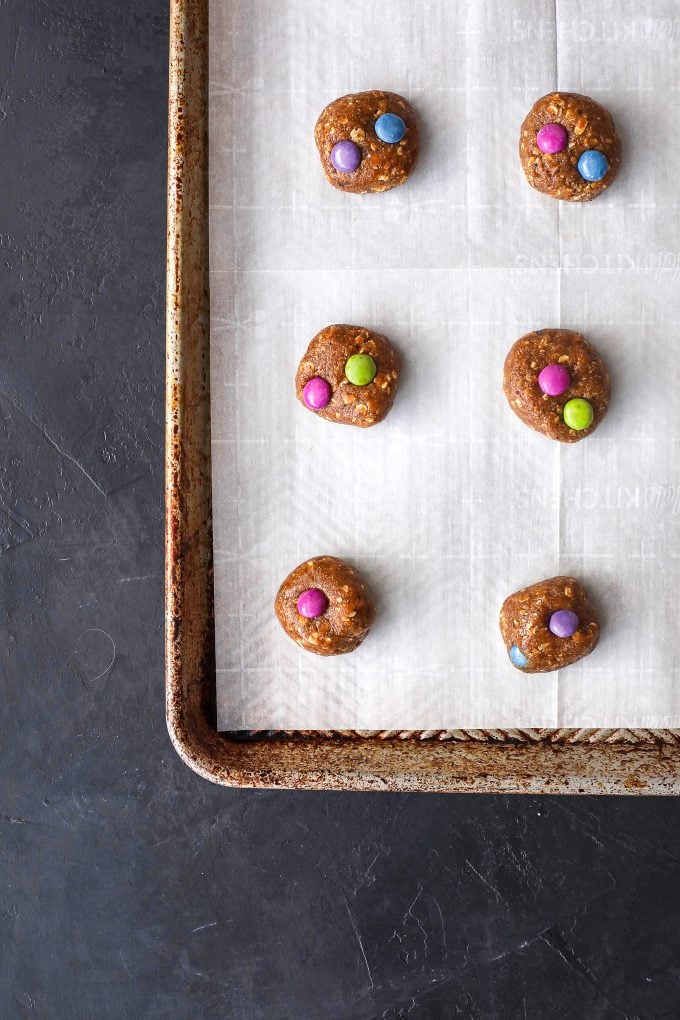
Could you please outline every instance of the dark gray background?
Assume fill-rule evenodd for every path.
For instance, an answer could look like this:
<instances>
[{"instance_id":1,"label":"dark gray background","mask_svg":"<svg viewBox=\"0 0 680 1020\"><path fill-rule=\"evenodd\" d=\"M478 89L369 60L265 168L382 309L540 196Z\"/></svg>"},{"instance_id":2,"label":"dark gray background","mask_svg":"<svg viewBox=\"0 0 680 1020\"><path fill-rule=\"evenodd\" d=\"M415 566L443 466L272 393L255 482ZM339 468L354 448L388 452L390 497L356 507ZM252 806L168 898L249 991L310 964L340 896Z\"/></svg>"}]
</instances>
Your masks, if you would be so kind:
<instances>
[{"instance_id":1,"label":"dark gray background","mask_svg":"<svg viewBox=\"0 0 680 1020\"><path fill-rule=\"evenodd\" d=\"M0 1018L112 1018L352 1020L356 1018L674 1018L680 1016L677 801L295 794L234 792L212 787L181 765L167 739L163 715L163 510L162 506L167 10L163 0L0 0L0 660L2 664L0 826Z\"/></svg>"}]
</instances>

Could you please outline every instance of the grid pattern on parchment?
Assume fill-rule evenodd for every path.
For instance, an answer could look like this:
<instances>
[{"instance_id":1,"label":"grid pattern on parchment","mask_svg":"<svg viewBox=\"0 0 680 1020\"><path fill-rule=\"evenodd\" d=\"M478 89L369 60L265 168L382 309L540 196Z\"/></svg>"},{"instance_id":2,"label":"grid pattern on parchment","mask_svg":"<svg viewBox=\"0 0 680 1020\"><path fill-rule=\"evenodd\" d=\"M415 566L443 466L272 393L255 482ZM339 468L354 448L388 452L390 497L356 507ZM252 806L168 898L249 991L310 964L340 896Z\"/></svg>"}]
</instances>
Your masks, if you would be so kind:
<instances>
[{"instance_id":1,"label":"grid pattern on parchment","mask_svg":"<svg viewBox=\"0 0 680 1020\"><path fill-rule=\"evenodd\" d=\"M368 728L678 726L676 596L680 574L680 426L676 412L679 253L676 181L680 143L665 128L680 39L671 1L629 6L561 0L555 3L407 3L212 0L210 69L211 289L215 586L219 728ZM515 337L546 324L581 329L605 355L613 375L614 399L609 417L593 439L566 450L524 430L499 393L503 358ZM556 203L531 191L522 178L516 154L518 126L534 99L555 87L592 94L611 108L624 140L624 169L612 190L587 207ZM316 114L336 94L383 86L407 95L416 107L423 130L422 163L407 186L383 195L356 197L337 194L323 180L311 137ZM366 324L388 334L402 351L406 365L401 393L386 423L366 433L323 423L296 405L292 383L295 367L311 335L332 320ZM497 609L508 591L559 571L577 573L586 583L604 616L604 638L592 658L560 675L520 678L508 664L496 630ZM339 660L321 660L299 651L280 631L270 608L278 582L298 561L325 551L346 557L362 569L378 596L379 622L359 652Z\"/></svg>"}]
</instances>

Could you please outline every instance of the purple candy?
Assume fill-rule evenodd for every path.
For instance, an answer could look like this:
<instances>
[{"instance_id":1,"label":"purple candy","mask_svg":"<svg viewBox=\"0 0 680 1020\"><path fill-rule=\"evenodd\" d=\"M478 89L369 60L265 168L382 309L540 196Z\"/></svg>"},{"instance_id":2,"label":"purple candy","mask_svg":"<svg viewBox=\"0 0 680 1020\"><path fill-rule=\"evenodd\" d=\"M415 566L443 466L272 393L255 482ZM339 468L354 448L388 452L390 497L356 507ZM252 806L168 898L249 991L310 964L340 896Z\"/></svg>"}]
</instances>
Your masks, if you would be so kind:
<instances>
[{"instance_id":1,"label":"purple candy","mask_svg":"<svg viewBox=\"0 0 680 1020\"><path fill-rule=\"evenodd\" d=\"M328 599L324 592L319 589L311 588L303 591L299 596L297 602L297 610L299 614L308 619L313 619L322 616L326 611L329 604Z\"/></svg>"},{"instance_id":2,"label":"purple candy","mask_svg":"<svg viewBox=\"0 0 680 1020\"><path fill-rule=\"evenodd\" d=\"M568 132L562 125L555 123L550 123L543 126L538 132L536 137L537 145L541 152L548 154L553 154L562 151L567 147L568 141Z\"/></svg>"},{"instance_id":3,"label":"purple candy","mask_svg":"<svg viewBox=\"0 0 680 1020\"><path fill-rule=\"evenodd\" d=\"M538 377L538 384L543 393L552 396L558 396L565 392L571 385L571 378L569 372L563 364L552 363L543 368Z\"/></svg>"},{"instance_id":4,"label":"purple candy","mask_svg":"<svg viewBox=\"0 0 680 1020\"><path fill-rule=\"evenodd\" d=\"M303 387L302 394L304 402L309 409L318 410L325 408L331 400L332 394L332 388L329 382L323 378L317 376L309 379Z\"/></svg>"},{"instance_id":5,"label":"purple candy","mask_svg":"<svg viewBox=\"0 0 680 1020\"><path fill-rule=\"evenodd\" d=\"M352 173L357 170L361 162L362 156L361 151L357 145L353 142L348 140L343 140L335 144L332 149L330 155L331 162L337 171L345 173Z\"/></svg>"},{"instance_id":6,"label":"purple candy","mask_svg":"<svg viewBox=\"0 0 680 1020\"><path fill-rule=\"evenodd\" d=\"M549 630L556 636L560 638L569 638L579 629L579 619L576 613L570 610L563 609L555 612L551 615L549 622Z\"/></svg>"}]
</instances>

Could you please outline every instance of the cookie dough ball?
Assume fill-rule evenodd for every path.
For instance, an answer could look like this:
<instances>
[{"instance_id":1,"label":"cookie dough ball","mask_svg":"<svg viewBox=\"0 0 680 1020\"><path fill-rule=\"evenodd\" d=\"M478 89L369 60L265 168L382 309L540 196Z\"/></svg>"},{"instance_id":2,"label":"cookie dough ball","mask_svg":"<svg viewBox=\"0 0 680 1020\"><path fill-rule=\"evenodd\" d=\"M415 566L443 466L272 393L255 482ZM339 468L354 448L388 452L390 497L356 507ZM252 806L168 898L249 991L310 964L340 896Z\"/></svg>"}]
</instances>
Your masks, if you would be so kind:
<instances>
[{"instance_id":1,"label":"cookie dough ball","mask_svg":"<svg viewBox=\"0 0 680 1020\"><path fill-rule=\"evenodd\" d=\"M568 666L587 655L594 649L599 637L599 620L580 581L568 576L558 576L532 585L508 597L503 604L500 615L500 629L510 660L515 667L526 673L548 672Z\"/></svg>"},{"instance_id":2,"label":"cookie dough ball","mask_svg":"<svg viewBox=\"0 0 680 1020\"><path fill-rule=\"evenodd\" d=\"M341 560L332 556L320 556L300 564L281 584L275 600L275 609L278 619L288 636L304 649L326 657L350 652L357 648L367 635L375 619L375 609L364 581L356 570Z\"/></svg>"},{"instance_id":3,"label":"cookie dough ball","mask_svg":"<svg viewBox=\"0 0 680 1020\"><path fill-rule=\"evenodd\" d=\"M515 342L505 360L503 384L504 392L512 410L526 425L552 439L568 443L577 442L592 433L604 418L608 408L611 392L609 375L601 357L579 333L562 329L546 329L527 334Z\"/></svg>"},{"instance_id":4,"label":"cookie dough ball","mask_svg":"<svg viewBox=\"0 0 680 1020\"><path fill-rule=\"evenodd\" d=\"M390 92L370 91L342 97L329 104L320 115L315 126L315 140L325 174L329 182L339 190L359 194L385 191L406 182L416 163L419 149L418 129L414 113L409 103L399 95Z\"/></svg>"},{"instance_id":5,"label":"cookie dough ball","mask_svg":"<svg viewBox=\"0 0 680 1020\"><path fill-rule=\"evenodd\" d=\"M578 94L554 92L538 100L522 123L519 146L521 164L529 184L536 189L556 199L578 202L589 201L610 185L618 174L621 162L621 145L611 114L596 101Z\"/></svg>"},{"instance_id":6,"label":"cookie dough ball","mask_svg":"<svg viewBox=\"0 0 680 1020\"><path fill-rule=\"evenodd\" d=\"M386 338L365 328L343 324L335 324L325 328L313 338L297 369L296 378L297 397L306 408L331 421L363 427L369 427L383 420L392 406L397 389L399 376L399 357Z\"/></svg>"}]
</instances>

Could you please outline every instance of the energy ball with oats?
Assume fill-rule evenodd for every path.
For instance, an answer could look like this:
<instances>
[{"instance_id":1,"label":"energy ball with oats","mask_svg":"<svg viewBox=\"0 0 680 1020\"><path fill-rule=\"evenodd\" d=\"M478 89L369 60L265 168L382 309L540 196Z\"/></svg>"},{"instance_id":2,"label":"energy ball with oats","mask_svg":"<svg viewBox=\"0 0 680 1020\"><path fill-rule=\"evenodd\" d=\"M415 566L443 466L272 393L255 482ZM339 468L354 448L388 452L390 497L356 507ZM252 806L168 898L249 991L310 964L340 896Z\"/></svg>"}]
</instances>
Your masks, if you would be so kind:
<instances>
[{"instance_id":1,"label":"energy ball with oats","mask_svg":"<svg viewBox=\"0 0 680 1020\"><path fill-rule=\"evenodd\" d=\"M599 638L599 620L582 584L575 577L559 576L538 582L511 595L504 601L500 614L500 630L511 662L518 669L527 673L549 672L572 664L590 653L595 647Z\"/></svg>"},{"instance_id":2,"label":"energy ball with oats","mask_svg":"<svg viewBox=\"0 0 680 1020\"><path fill-rule=\"evenodd\" d=\"M618 174L621 163L621 143L609 111L594 100L578 94L554 92L538 100L522 123L519 145L520 161L529 185L553 198L582 203L593 199L611 184Z\"/></svg>"},{"instance_id":3,"label":"energy ball with oats","mask_svg":"<svg viewBox=\"0 0 680 1020\"><path fill-rule=\"evenodd\" d=\"M329 182L339 190L358 194L386 191L406 182L416 163L419 149L418 129L415 115L409 103L402 97L394 93L375 90L344 96L329 104L321 113L315 127L315 140L325 174Z\"/></svg>"},{"instance_id":4,"label":"energy ball with oats","mask_svg":"<svg viewBox=\"0 0 680 1020\"><path fill-rule=\"evenodd\" d=\"M368 589L360 574L352 567L336 557L325 555L306 561L293 570L279 587L275 602L275 610L278 620L288 636L304 649L325 656L344 654L357 648L366 637L375 619L375 609Z\"/></svg>"},{"instance_id":5,"label":"energy ball with oats","mask_svg":"<svg viewBox=\"0 0 680 1020\"><path fill-rule=\"evenodd\" d=\"M397 389L399 377L399 356L385 336L362 327L335 323L322 330L312 339L297 369L296 378L297 397L304 406L318 415L331 421L362 427L369 427L383 420L392 406Z\"/></svg>"},{"instance_id":6,"label":"energy ball with oats","mask_svg":"<svg viewBox=\"0 0 680 1020\"><path fill-rule=\"evenodd\" d=\"M544 329L527 334L515 342L505 359L503 385L505 395L511 408L524 424L550 438L566 443L574 443L591 434L605 417L610 399L610 378L603 359L579 333L563 329Z\"/></svg>"}]
</instances>

